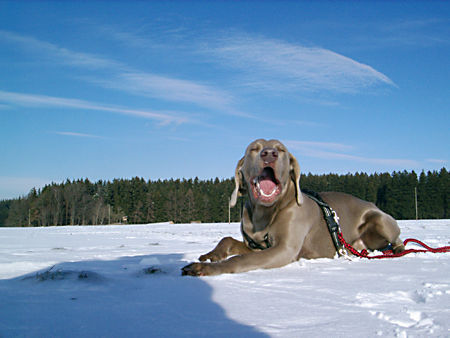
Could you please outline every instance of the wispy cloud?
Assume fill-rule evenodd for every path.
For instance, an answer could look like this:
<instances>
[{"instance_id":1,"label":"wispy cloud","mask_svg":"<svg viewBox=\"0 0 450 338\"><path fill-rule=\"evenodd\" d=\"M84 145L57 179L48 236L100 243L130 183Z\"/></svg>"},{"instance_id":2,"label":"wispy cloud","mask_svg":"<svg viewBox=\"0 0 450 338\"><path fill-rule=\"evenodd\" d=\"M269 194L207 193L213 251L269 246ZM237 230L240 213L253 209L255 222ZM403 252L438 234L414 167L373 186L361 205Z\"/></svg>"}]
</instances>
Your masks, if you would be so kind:
<instances>
[{"instance_id":1,"label":"wispy cloud","mask_svg":"<svg viewBox=\"0 0 450 338\"><path fill-rule=\"evenodd\" d=\"M245 85L255 88L276 91L298 90L311 91L326 90L336 92L358 92L368 87L379 85L395 86L394 82L387 76L367 65L356 61L350 58L320 47L307 47L278 40L261 37L246 36L241 34L219 39L216 43L210 44L201 51L211 56L213 60L240 70L246 77Z\"/></svg>"},{"instance_id":2,"label":"wispy cloud","mask_svg":"<svg viewBox=\"0 0 450 338\"><path fill-rule=\"evenodd\" d=\"M448 162L447 160L441 159L426 159L426 161L430 163L434 163L442 165L446 165Z\"/></svg>"},{"instance_id":3,"label":"wispy cloud","mask_svg":"<svg viewBox=\"0 0 450 338\"><path fill-rule=\"evenodd\" d=\"M385 46L388 44L392 46L404 46L427 47L444 44L447 45L450 43L449 35L450 31L449 28L450 19L434 18L427 18L425 19L402 19L391 22L385 22L381 25L377 25L381 35L379 43Z\"/></svg>"},{"instance_id":4,"label":"wispy cloud","mask_svg":"<svg viewBox=\"0 0 450 338\"><path fill-rule=\"evenodd\" d=\"M118 42L123 45L134 48L149 48L154 47L155 41L151 40L147 37L140 36L137 32L130 32L116 26L103 24L104 25L99 25L90 21L87 23L92 26L92 30L101 36L114 41ZM86 24L85 19L83 24Z\"/></svg>"},{"instance_id":5,"label":"wispy cloud","mask_svg":"<svg viewBox=\"0 0 450 338\"><path fill-rule=\"evenodd\" d=\"M88 77L78 76L78 78L99 86L106 88L118 90L134 95L154 98L172 102L181 102L193 104L203 108L214 109L222 113L244 117L252 116L233 107L235 99L233 95L212 85L204 84L195 81L177 78L154 73L142 72L115 60L91 54L74 51L33 37L21 35L8 31L0 30L0 40L4 40L18 44L22 47L39 54L43 54L47 58L61 64L99 70L108 70L108 77L92 74ZM135 44L144 44L145 40L130 33L110 31L114 34L118 34L121 39L130 39ZM48 97L44 100L48 103Z\"/></svg>"},{"instance_id":6,"label":"wispy cloud","mask_svg":"<svg viewBox=\"0 0 450 338\"><path fill-rule=\"evenodd\" d=\"M360 156L346 153L346 151L354 150L353 146L337 143L302 141L285 141L286 146L290 149L295 151L299 154L303 156L322 159L328 159L345 160L371 164L395 166L406 168L416 167L420 164L415 160L403 159L380 158Z\"/></svg>"},{"instance_id":7,"label":"wispy cloud","mask_svg":"<svg viewBox=\"0 0 450 338\"><path fill-rule=\"evenodd\" d=\"M315 47L307 47L278 40L239 34L234 34L229 37L216 39L207 38L208 42L201 46L197 41L191 44L191 55L204 55L197 61L219 63L223 68L231 67L239 71L231 72L232 81L239 87L244 86L248 88L276 93L294 93L305 91L357 92L365 88L380 85L396 86L387 76L366 65L326 49ZM235 90L224 90L222 85L207 83L197 80L184 79L168 75L143 72L113 59L91 54L78 52L49 42L7 31L0 30L0 40L12 42L61 64L89 69L109 71L107 76L93 72L88 76L76 76L80 79L105 88L118 90L130 94L172 102L192 104L218 113L254 119L255 115L239 110L237 106L242 94ZM137 44L144 44L145 40L139 36L124 32L116 32L112 31L111 35L118 34L120 39L129 38ZM121 110L122 113L146 115L141 112ZM65 101L65 106L74 103ZM108 107L109 111L113 109L118 112L116 108ZM156 119L158 114L151 113Z\"/></svg>"},{"instance_id":8,"label":"wispy cloud","mask_svg":"<svg viewBox=\"0 0 450 338\"><path fill-rule=\"evenodd\" d=\"M52 133L59 135L75 137L86 138L93 138L102 139L105 137L89 134L81 133L77 132L61 131L56 131Z\"/></svg>"},{"instance_id":9,"label":"wispy cloud","mask_svg":"<svg viewBox=\"0 0 450 338\"><path fill-rule=\"evenodd\" d=\"M91 78L90 81L104 87L124 91L136 95L162 99L168 101L172 101L190 103L203 107L224 109L231 106L233 99L232 95L224 91L202 84L192 81L168 77L149 73L129 72L124 72L115 75L112 79L99 79Z\"/></svg>"},{"instance_id":10,"label":"wispy cloud","mask_svg":"<svg viewBox=\"0 0 450 338\"><path fill-rule=\"evenodd\" d=\"M348 40L347 49L358 50L390 49L395 48L426 48L450 45L450 19L446 18L429 17L425 19L420 19L402 18L400 17L393 20L382 18L373 22L371 21L365 23L361 30Z\"/></svg>"},{"instance_id":11,"label":"wispy cloud","mask_svg":"<svg viewBox=\"0 0 450 338\"><path fill-rule=\"evenodd\" d=\"M51 60L64 64L89 68L126 68L125 65L113 60L99 56L87 53L83 53L71 50L46 41L40 40L33 37L22 35L8 31L0 30L0 40L8 41L15 43L28 50L32 50L34 54L40 54Z\"/></svg>"},{"instance_id":12,"label":"wispy cloud","mask_svg":"<svg viewBox=\"0 0 450 338\"><path fill-rule=\"evenodd\" d=\"M187 117L183 117L181 114L173 112L163 112L147 110L139 110L113 106L104 105L88 101L76 99L55 97L51 96L38 95L18 93L12 92L0 91L0 101L15 105L33 107L62 107L76 109L81 109L97 111L103 111L120 114L155 120L159 122L162 125L173 124L179 124L191 122Z\"/></svg>"},{"instance_id":13,"label":"wispy cloud","mask_svg":"<svg viewBox=\"0 0 450 338\"><path fill-rule=\"evenodd\" d=\"M339 143L329 142L304 141L289 140L284 142L289 148L293 148L300 151L308 151L321 149L339 151L346 151L354 149L354 147L349 145Z\"/></svg>"},{"instance_id":14,"label":"wispy cloud","mask_svg":"<svg viewBox=\"0 0 450 338\"><path fill-rule=\"evenodd\" d=\"M284 127L287 126L293 126L291 125L302 127L311 127L315 128L319 127L323 127L327 126L323 123L315 122L316 121L299 120L279 119L278 119L259 118L258 120L263 122L272 124L272 125Z\"/></svg>"}]
</instances>

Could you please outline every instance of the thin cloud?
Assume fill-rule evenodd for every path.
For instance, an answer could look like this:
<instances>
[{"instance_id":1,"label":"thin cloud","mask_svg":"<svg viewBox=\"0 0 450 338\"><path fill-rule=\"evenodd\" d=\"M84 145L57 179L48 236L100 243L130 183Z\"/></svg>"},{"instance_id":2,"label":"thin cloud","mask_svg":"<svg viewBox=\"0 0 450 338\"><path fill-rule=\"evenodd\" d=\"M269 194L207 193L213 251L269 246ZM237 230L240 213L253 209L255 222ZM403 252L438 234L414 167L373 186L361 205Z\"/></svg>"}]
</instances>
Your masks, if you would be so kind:
<instances>
[{"instance_id":1,"label":"thin cloud","mask_svg":"<svg viewBox=\"0 0 450 338\"><path fill-rule=\"evenodd\" d=\"M154 47L151 43L155 41L151 41L147 38L141 37L137 33L133 33L125 31L118 27L104 24L99 26L91 23L95 31L103 37L105 37L110 40L116 41L124 45L134 48L149 48Z\"/></svg>"},{"instance_id":2,"label":"thin cloud","mask_svg":"<svg viewBox=\"0 0 450 338\"><path fill-rule=\"evenodd\" d=\"M337 53L320 47L308 47L279 40L237 32L229 34L225 37L207 37L200 43L183 44L186 52L208 57L203 62L218 62L223 66L238 69L245 75L244 85L259 89L272 90L308 90L312 91L327 90L338 92L357 92L364 88L380 85L396 86L394 82L387 76L369 66ZM122 31L114 27L100 27L109 37L125 43L129 43L135 47L140 46L168 48L167 40L174 42L174 36L160 32L164 37L150 39L139 34ZM189 32L181 30L181 35L178 30L176 36L183 36L183 41L190 41ZM179 48L179 44L169 48Z\"/></svg>"},{"instance_id":3,"label":"thin cloud","mask_svg":"<svg viewBox=\"0 0 450 338\"><path fill-rule=\"evenodd\" d=\"M311 121L297 120L291 120L293 121L288 121L288 123L291 123L295 125L306 127L324 127L327 125L325 124Z\"/></svg>"},{"instance_id":4,"label":"thin cloud","mask_svg":"<svg viewBox=\"0 0 450 338\"><path fill-rule=\"evenodd\" d=\"M439 164L445 165L448 161L447 160L439 159L426 159L427 162Z\"/></svg>"},{"instance_id":5,"label":"thin cloud","mask_svg":"<svg viewBox=\"0 0 450 338\"><path fill-rule=\"evenodd\" d=\"M191 81L174 78L149 73L125 72L116 75L113 79L109 80L91 78L90 81L104 87L124 91L136 95L161 99L169 101L185 102L208 108L222 108L230 106L234 98L230 94L212 87Z\"/></svg>"},{"instance_id":6,"label":"thin cloud","mask_svg":"<svg viewBox=\"0 0 450 338\"><path fill-rule=\"evenodd\" d=\"M325 124L312 121L303 120L299 120L279 119L268 119L258 118L259 121L263 121L263 122L272 124L278 126L289 126L296 125L302 127L313 127L313 128L326 126Z\"/></svg>"},{"instance_id":7,"label":"thin cloud","mask_svg":"<svg viewBox=\"0 0 450 338\"><path fill-rule=\"evenodd\" d=\"M412 167L416 167L420 164L417 161L405 159L380 158L366 157L339 153L335 153L323 151L321 152L315 153L315 157L324 159L331 158L344 160L348 160L365 163L394 166L405 168Z\"/></svg>"},{"instance_id":8,"label":"thin cloud","mask_svg":"<svg viewBox=\"0 0 450 338\"><path fill-rule=\"evenodd\" d=\"M240 70L245 76L247 86L266 90L294 90L311 91L326 90L334 92L358 92L365 88L380 85L395 86L394 82L385 75L371 67L350 58L320 47L307 47L297 44L293 44L278 40L251 36L236 35L218 40L217 44L204 48L202 52L211 55L213 59L229 66Z\"/></svg>"},{"instance_id":9,"label":"thin cloud","mask_svg":"<svg viewBox=\"0 0 450 338\"><path fill-rule=\"evenodd\" d=\"M46 57L60 63L75 66L98 69L99 68L126 68L123 64L107 58L86 53L77 52L57 45L49 42L40 40L33 37L22 35L7 31L0 30L0 40L12 42L18 44L24 48L31 50L35 53L42 54Z\"/></svg>"},{"instance_id":10,"label":"thin cloud","mask_svg":"<svg viewBox=\"0 0 450 338\"><path fill-rule=\"evenodd\" d=\"M427 47L444 44L448 45L450 41L448 37L449 30L448 28L450 20L438 18L428 18L426 19L400 20L392 22L387 22L377 26L379 30L384 36L379 39L380 44L386 46L386 44L390 44L392 46L404 46ZM385 38L385 42L381 41Z\"/></svg>"},{"instance_id":11,"label":"thin cloud","mask_svg":"<svg viewBox=\"0 0 450 338\"><path fill-rule=\"evenodd\" d=\"M75 132L61 131L57 131L53 133L55 134L65 136L79 137L82 138L93 138L102 139L105 137L89 134Z\"/></svg>"},{"instance_id":12,"label":"thin cloud","mask_svg":"<svg viewBox=\"0 0 450 338\"><path fill-rule=\"evenodd\" d=\"M6 31L0 30L0 40L4 40L18 44L23 47L36 53L44 54L48 58L61 64L98 70L105 69L111 74L109 80L103 76L99 78L94 75L89 77L80 77L81 79L102 87L126 92L133 95L156 98L172 102L181 102L194 104L200 107L217 110L230 115L252 118L252 115L233 108L234 97L226 91L218 89L213 86L203 84L193 81L139 71L120 62L91 54L77 52L48 42ZM120 33L122 39L128 35L131 39L131 34Z\"/></svg>"},{"instance_id":13,"label":"thin cloud","mask_svg":"<svg viewBox=\"0 0 450 338\"><path fill-rule=\"evenodd\" d=\"M301 151L307 151L321 149L331 150L338 151L345 151L354 149L354 147L349 145L339 143L329 142L304 141L299 141L289 140L284 143L289 147Z\"/></svg>"},{"instance_id":14,"label":"thin cloud","mask_svg":"<svg viewBox=\"0 0 450 338\"><path fill-rule=\"evenodd\" d=\"M100 104L83 100L39 95L28 94L0 91L0 100L2 101L21 106L34 107L61 107L77 109L82 109L98 111L104 111L154 120L158 121L161 125L173 124L179 124L191 122L188 118L176 114L172 114L165 112L161 112L145 110L128 109L120 107L110 106Z\"/></svg>"},{"instance_id":15,"label":"thin cloud","mask_svg":"<svg viewBox=\"0 0 450 338\"><path fill-rule=\"evenodd\" d=\"M285 144L292 150L294 150L298 153L303 156L322 159L331 159L344 160L381 165L386 165L402 167L416 167L420 165L417 161L406 159L399 159L379 158L359 156L346 153L344 151L353 150L353 146L337 143L303 141L302 141L286 141Z\"/></svg>"}]
</instances>

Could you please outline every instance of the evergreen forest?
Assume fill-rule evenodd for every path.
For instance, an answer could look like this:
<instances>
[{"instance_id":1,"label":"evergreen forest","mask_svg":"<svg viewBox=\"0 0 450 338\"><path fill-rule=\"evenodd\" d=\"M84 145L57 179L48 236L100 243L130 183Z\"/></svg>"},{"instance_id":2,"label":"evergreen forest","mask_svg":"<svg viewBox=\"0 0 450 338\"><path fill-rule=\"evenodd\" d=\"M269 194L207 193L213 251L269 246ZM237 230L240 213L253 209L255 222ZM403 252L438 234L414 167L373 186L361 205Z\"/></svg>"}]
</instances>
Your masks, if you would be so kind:
<instances>
[{"instance_id":1,"label":"evergreen forest","mask_svg":"<svg viewBox=\"0 0 450 338\"><path fill-rule=\"evenodd\" d=\"M0 226L47 226L70 225L98 225L105 224L171 222L178 223L201 222L228 222L229 218L233 222L239 221L242 203L238 202L237 206L229 211L228 205L230 196L234 188L234 178L220 180L178 179L149 181L136 177L131 179L117 179L110 181L91 182L87 179L69 180L58 184L53 183L40 189L32 189L28 195L15 199L0 201ZM419 176L413 171L373 174L360 173L341 175L336 174L318 175L308 174L301 177L301 187L315 191L337 191L349 193L374 203L380 208L397 219L416 219L416 198L417 200L417 218L422 219L445 219L450 217L448 208L450 183L448 171L444 167L439 171L422 172Z\"/></svg>"}]
</instances>

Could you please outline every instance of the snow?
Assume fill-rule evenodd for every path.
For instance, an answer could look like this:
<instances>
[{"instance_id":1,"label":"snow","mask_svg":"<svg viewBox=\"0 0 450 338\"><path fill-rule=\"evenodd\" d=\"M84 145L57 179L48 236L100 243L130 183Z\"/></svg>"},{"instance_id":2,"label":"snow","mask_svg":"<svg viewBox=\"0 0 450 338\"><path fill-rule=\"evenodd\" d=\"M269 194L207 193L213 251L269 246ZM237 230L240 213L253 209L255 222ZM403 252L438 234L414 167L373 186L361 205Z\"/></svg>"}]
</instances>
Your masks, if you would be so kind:
<instances>
[{"instance_id":1,"label":"snow","mask_svg":"<svg viewBox=\"0 0 450 338\"><path fill-rule=\"evenodd\" d=\"M338 259L301 260L282 268L200 278L180 276L180 268L213 248L222 237L230 235L240 239L239 224L171 224L162 223L145 225L52 227L42 228L0 228L0 337L80 336L95 337L139 337L146 336L165 337L188 336L226 337L235 336L262 337L373 337L377 336L398 337L450 337L450 253L426 253L412 254L401 258L380 260ZM399 221L403 239L410 237L418 238L431 246L449 245L450 231L450 220L422 220L418 221Z\"/></svg>"}]
</instances>

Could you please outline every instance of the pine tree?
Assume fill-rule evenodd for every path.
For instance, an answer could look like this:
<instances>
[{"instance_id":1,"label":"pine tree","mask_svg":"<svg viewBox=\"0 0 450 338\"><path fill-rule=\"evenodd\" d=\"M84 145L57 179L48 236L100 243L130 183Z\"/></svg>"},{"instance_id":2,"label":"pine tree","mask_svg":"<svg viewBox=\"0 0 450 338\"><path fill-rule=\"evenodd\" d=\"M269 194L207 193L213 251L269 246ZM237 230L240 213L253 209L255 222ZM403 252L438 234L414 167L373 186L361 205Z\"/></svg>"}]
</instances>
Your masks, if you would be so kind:
<instances>
[{"instance_id":1,"label":"pine tree","mask_svg":"<svg viewBox=\"0 0 450 338\"><path fill-rule=\"evenodd\" d=\"M51 183L40 190L32 189L26 197L0 202L0 226L39 226L75 224L101 224L122 222L122 216L128 216L129 222L136 223L160 222L164 221L187 222L198 220L205 222L228 222L228 208L229 198L234 188L234 178L222 180L218 178L212 180L186 179L146 181L142 178L135 177L129 180L117 179L92 183L87 178L74 181L67 180L60 184ZM419 218L448 218L450 175L444 167L439 172L422 172L418 178L415 172L399 172L369 175L362 173L339 175L335 174L323 175L301 175L301 187L316 191L339 191L348 193L375 203L379 207L398 219L410 219L415 217L414 191L417 186ZM238 198L237 206L231 210L231 221L239 221L242 210L241 204L247 197Z\"/></svg>"}]
</instances>

